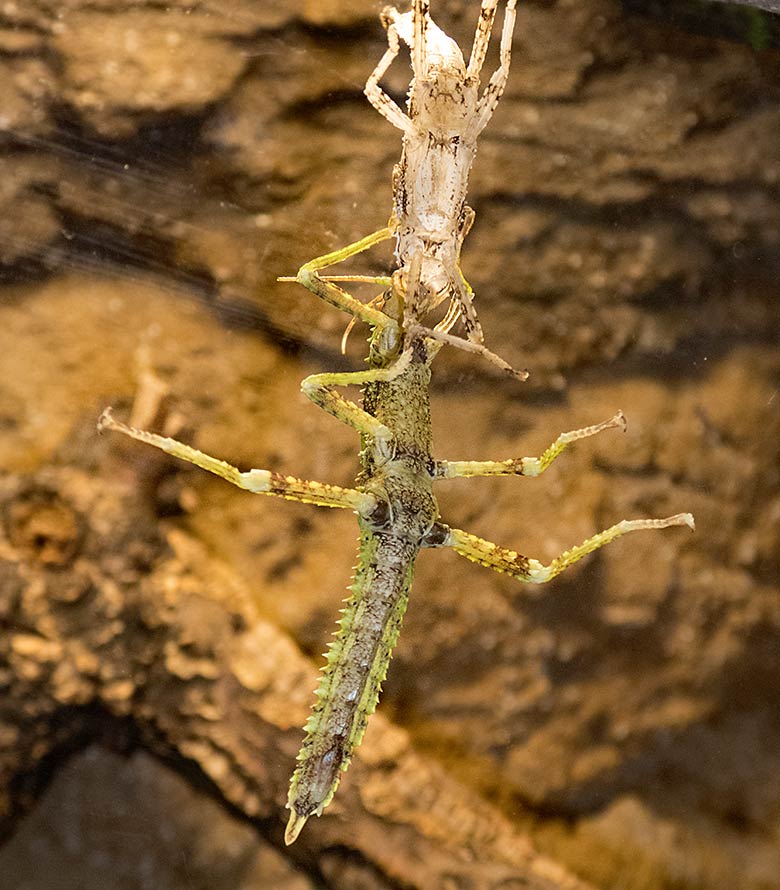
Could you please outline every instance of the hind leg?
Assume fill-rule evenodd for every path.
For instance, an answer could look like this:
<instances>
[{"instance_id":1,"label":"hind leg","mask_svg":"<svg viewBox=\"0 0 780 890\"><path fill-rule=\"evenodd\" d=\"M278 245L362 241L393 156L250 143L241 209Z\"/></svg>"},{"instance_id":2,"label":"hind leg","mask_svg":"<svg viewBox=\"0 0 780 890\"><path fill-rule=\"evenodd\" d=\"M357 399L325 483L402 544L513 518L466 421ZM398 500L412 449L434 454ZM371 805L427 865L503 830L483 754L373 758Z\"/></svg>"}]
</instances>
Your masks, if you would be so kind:
<instances>
[{"instance_id":1,"label":"hind leg","mask_svg":"<svg viewBox=\"0 0 780 890\"><path fill-rule=\"evenodd\" d=\"M232 484L249 492L275 495L291 500L323 506L348 508L364 512L370 511L371 496L355 490L280 474L266 470L254 469L243 472L230 464L174 439L125 425L114 418L110 408L106 408L98 422L98 431L110 430L118 432L159 449L171 455L196 465L223 478Z\"/></svg>"},{"instance_id":2,"label":"hind leg","mask_svg":"<svg viewBox=\"0 0 780 890\"><path fill-rule=\"evenodd\" d=\"M436 523L428 536L428 542L424 542L424 546L451 547L460 555L498 572L505 573L521 581L531 583L544 583L552 579L586 555L604 546L622 535L635 531L685 525L694 530L694 518L689 512L662 519L648 519L624 520L566 551L546 565L537 560L500 546L459 529L451 528L442 523Z\"/></svg>"}]
</instances>

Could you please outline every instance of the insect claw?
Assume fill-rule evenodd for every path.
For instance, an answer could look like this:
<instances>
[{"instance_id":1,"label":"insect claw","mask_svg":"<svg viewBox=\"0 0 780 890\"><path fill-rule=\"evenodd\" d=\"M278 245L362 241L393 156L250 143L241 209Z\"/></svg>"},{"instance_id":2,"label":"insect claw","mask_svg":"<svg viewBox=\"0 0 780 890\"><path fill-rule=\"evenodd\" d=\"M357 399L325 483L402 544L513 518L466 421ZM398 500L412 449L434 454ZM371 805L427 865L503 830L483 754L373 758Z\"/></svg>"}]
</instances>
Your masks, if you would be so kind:
<instances>
[{"instance_id":1,"label":"insect claw","mask_svg":"<svg viewBox=\"0 0 780 890\"><path fill-rule=\"evenodd\" d=\"M113 416L111 407L106 407L100 416L97 423L97 429L98 433L102 433L107 429L115 429L115 422Z\"/></svg>"},{"instance_id":2,"label":"insect claw","mask_svg":"<svg viewBox=\"0 0 780 890\"><path fill-rule=\"evenodd\" d=\"M505 370L508 375L518 380L523 381L527 380L529 378L530 374L527 369L517 370L511 367L506 368Z\"/></svg>"},{"instance_id":3,"label":"insect claw","mask_svg":"<svg viewBox=\"0 0 780 890\"><path fill-rule=\"evenodd\" d=\"M681 513L669 518L667 521L671 525L686 525L691 531L695 531L695 521L693 515L690 513Z\"/></svg>"}]
</instances>

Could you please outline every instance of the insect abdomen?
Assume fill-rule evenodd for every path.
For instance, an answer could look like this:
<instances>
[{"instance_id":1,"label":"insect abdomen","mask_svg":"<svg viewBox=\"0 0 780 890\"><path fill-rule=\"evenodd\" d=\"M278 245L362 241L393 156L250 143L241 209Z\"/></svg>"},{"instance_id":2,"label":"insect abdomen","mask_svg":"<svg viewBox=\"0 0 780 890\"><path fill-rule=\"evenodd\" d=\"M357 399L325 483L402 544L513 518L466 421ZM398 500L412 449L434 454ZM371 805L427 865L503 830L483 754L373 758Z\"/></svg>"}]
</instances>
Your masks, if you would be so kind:
<instances>
[{"instance_id":1,"label":"insect abdomen","mask_svg":"<svg viewBox=\"0 0 780 890\"><path fill-rule=\"evenodd\" d=\"M360 539L359 560L349 598L333 641L329 645L322 677L316 692L317 700L305 726L306 736L298 758L299 764L291 780L288 803L291 813L285 836L287 844L293 842L310 815L319 815L332 798L354 750L361 741L368 718L374 712L407 604L417 546L397 538L364 530Z\"/></svg>"}]
</instances>

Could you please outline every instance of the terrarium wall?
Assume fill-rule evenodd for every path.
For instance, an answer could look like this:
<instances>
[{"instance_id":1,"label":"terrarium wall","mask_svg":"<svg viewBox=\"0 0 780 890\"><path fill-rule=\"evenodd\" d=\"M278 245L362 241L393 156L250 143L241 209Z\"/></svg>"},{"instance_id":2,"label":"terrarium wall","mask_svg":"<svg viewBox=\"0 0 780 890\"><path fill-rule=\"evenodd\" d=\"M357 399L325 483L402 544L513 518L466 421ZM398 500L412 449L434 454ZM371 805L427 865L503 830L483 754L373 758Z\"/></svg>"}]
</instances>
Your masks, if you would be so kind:
<instances>
[{"instance_id":1,"label":"terrarium wall","mask_svg":"<svg viewBox=\"0 0 780 890\"><path fill-rule=\"evenodd\" d=\"M286 789L317 674L355 559L355 516L243 494L221 480L94 428L104 406L237 464L350 486L357 468L358 437L301 396L300 379L321 370L363 368L366 328L356 327L339 353L347 318L281 276L386 224L401 136L364 100L362 86L387 45L375 1L327 0L145 3L133 0L28 0L0 5L0 497L3 521L0 536L0 872L9 890L340 888L575 888L754 890L780 887L780 328L780 57L777 19L753 10L703 2L520 1L508 89L480 142L468 197L477 215L462 256L490 349L531 374L521 385L474 356L444 349L434 365L432 400L436 456L453 460L537 455L561 433L625 412L629 428L577 443L541 477L442 481L438 492L445 521L545 561L619 519L692 511L698 527L627 536L536 590L439 550L423 553L381 707L333 805L286 851L282 842ZM477 0L437 0L433 18L467 49L478 14ZM385 273L393 263L391 248L355 259L351 272ZM401 103L411 75L403 53L384 82Z\"/></svg>"}]
</instances>

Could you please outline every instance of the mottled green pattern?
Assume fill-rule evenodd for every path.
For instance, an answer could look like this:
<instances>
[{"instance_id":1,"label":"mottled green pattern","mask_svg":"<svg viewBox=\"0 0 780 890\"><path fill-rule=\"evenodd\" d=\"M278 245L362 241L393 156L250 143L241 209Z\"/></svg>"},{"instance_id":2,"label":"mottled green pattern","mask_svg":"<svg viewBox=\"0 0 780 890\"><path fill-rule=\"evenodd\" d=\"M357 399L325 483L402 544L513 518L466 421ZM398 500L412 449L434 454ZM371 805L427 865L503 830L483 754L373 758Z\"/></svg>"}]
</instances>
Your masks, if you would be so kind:
<instances>
[{"instance_id":1,"label":"mottled green pattern","mask_svg":"<svg viewBox=\"0 0 780 890\"><path fill-rule=\"evenodd\" d=\"M439 512L432 491L431 421L428 388L430 381L429 353L424 343L418 343L400 358L395 348L384 351L378 338L372 338L371 357L375 379L365 382L363 408L353 407L392 432L392 453L388 458L370 435L364 434L358 490L374 496L374 510L358 517L361 533L355 578L334 641L330 642L314 708L305 726L306 734L287 800L291 813L286 838L292 842L309 816L321 813L333 796L356 746L360 743L369 716L374 712L407 604L415 559ZM327 386L336 376L319 375L321 400L328 402ZM401 366L401 372L387 380L387 370Z\"/></svg>"},{"instance_id":2,"label":"mottled green pattern","mask_svg":"<svg viewBox=\"0 0 780 890\"><path fill-rule=\"evenodd\" d=\"M307 734L298 758L300 763L292 779L288 803L301 818L320 813L331 800L338 786L341 772L347 769L354 749L360 743L369 717L375 710L407 605L417 547L386 535L377 535L366 529L361 536L358 563L349 599L339 622L339 628L328 648L323 674L316 692L317 699L305 728Z\"/></svg>"}]
</instances>

